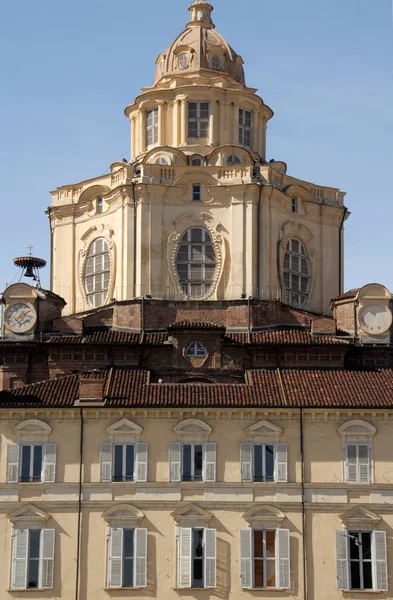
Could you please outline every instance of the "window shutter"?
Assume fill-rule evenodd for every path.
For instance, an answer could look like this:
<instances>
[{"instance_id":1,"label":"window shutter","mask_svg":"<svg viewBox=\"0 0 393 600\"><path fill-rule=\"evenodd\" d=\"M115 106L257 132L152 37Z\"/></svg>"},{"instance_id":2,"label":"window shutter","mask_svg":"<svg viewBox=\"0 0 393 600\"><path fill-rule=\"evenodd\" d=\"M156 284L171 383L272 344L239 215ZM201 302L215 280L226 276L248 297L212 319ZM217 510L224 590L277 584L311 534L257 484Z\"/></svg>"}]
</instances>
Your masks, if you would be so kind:
<instances>
[{"instance_id":1,"label":"window shutter","mask_svg":"<svg viewBox=\"0 0 393 600\"><path fill-rule=\"evenodd\" d=\"M252 482L253 480L252 458L252 454L253 446L251 443L242 443L241 446L240 458L241 464L241 482Z\"/></svg>"},{"instance_id":2,"label":"window shutter","mask_svg":"<svg viewBox=\"0 0 393 600\"><path fill-rule=\"evenodd\" d=\"M242 529L240 532L240 554L241 552L240 560L241 558L240 567L240 588L252 588L253 584L252 569L253 558L252 553L252 538L253 530L249 528L247 529Z\"/></svg>"},{"instance_id":3,"label":"window shutter","mask_svg":"<svg viewBox=\"0 0 393 600\"><path fill-rule=\"evenodd\" d=\"M27 589L27 577L28 555L28 551L29 529L16 529L13 544L13 554L12 585L13 589Z\"/></svg>"},{"instance_id":4,"label":"window shutter","mask_svg":"<svg viewBox=\"0 0 393 600\"><path fill-rule=\"evenodd\" d=\"M291 587L290 578L290 532L286 529L276 529L276 573L277 587L283 589L288 589Z\"/></svg>"},{"instance_id":5,"label":"window shutter","mask_svg":"<svg viewBox=\"0 0 393 600\"><path fill-rule=\"evenodd\" d=\"M216 443L206 443L204 446L204 482L216 482Z\"/></svg>"},{"instance_id":6,"label":"window shutter","mask_svg":"<svg viewBox=\"0 0 393 600\"><path fill-rule=\"evenodd\" d=\"M146 587L147 583L147 529L143 528L135 528L135 558L134 562L135 566L135 574L134 579L135 583L135 587L139 588Z\"/></svg>"},{"instance_id":7,"label":"window shutter","mask_svg":"<svg viewBox=\"0 0 393 600\"><path fill-rule=\"evenodd\" d=\"M360 444L358 447L359 474L359 483L365 484L370 483L371 479L370 475L371 471L370 466L370 447L366 444Z\"/></svg>"},{"instance_id":8,"label":"window shutter","mask_svg":"<svg viewBox=\"0 0 393 600\"><path fill-rule=\"evenodd\" d=\"M346 483L358 483L357 474L357 446L354 444L347 444L346 449Z\"/></svg>"},{"instance_id":9,"label":"window shutter","mask_svg":"<svg viewBox=\"0 0 393 600\"><path fill-rule=\"evenodd\" d=\"M112 443L102 443L100 453L100 478L101 482L112 482Z\"/></svg>"},{"instance_id":10,"label":"window shutter","mask_svg":"<svg viewBox=\"0 0 393 600\"><path fill-rule=\"evenodd\" d=\"M18 483L19 471L19 454L20 448L18 445L10 444L7 447L7 475L6 479L7 483Z\"/></svg>"},{"instance_id":11,"label":"window shutter","mask_svg":"<svg viewBox=\"0 0 393 600\"><path fill-rule=\"evenodd\" d=\"M45 444L43 448L43 454L44 452L43 461L43 481L46 483L54 483L56 478L56 452L57 448L56 444Z\"/></svg>"},{"instance_id":12,"label":"window shutter","mask_svg":"<svg viewBox=\"0 0 393 600\"><path fill-rule=\"evenodd\" d=\"M181 482L181 443L171 443L169 447L170 476L170 482Z\"/></svg>"},{"instance_id":13,"label":"window shutter","mask_svg":"<svg viewBox=\"0 0 393 600\"><path fill-rule=\"evenodd\" d=\"M51 529L44 529L41 531L40 544L40 588L47 589L53 588L54 572L54 560L55 538L55 530Z\"/></svg>"},{"instance_id":14,"label":"window shutter","mask_svg":"<svg viewBox=\"0 0 393 600\"><path fill-rule=\"evenodd\" d=\"M135 481L140 482L147 482L148 464L148 443L137 443L135 446L136 453L135 468Z\"/></svg>"},{"instance_id":15,"label":"window shutter","mask_svg":"<svg viewBox=\"0 0 393 600\"><path fill-rule=\"evenodd\" d=\"M179 556L178 579L178 588L191 588L191 558L192 536L192 528L179 528Z\"/></svg>"},{"instance_id":16,"label":"window shutter","mask_svg":"<svg viewBox=\"0 0 393 600\"><path fill-rule=\"evenodd\" d=\"M387 558L387 552L386 531L374 531L372 534L372 552L373 574L373 579L374 589L380 591L388 591L388 581Z\"/></svg>"},{"instance_id":17,"label":"window shutter","mask_svg":"<svg viewBox=\"0 0 393 600\"><path fill-rule=\"evenodd\" d=\"M288 480L288 447L286 443L278 443L276 446L276 481L286 483Z\"/></svg>"},{"instance_id":18,"label":"window shutter","mask_svg":"<svg viewBox=\"0 0 393 600\"><path fill-rule=\"evenodd\" d=\"M108 557L108 588L118 588L122 587L123 579L123 528L111 528L108 547L109 548Z\"/></svg>"},{"instance_id":19,"label":"window shutter","mask_svg":"<svg viewBox=\"0 0 393 600\"><path fill-rule=\"evenodd\" d=\"M205 576L205 588L216 588L216 529L205 529L204 533L205 535L205 570L204 568Z\"/></svg>"},{"instance_id":20,"label":"window shutter","mask_svg":"<svg viewBox=\"0 0 393 600\"><path fill-rule=\"evenodd\" d=\"M335 531L336 555L336 567L337 589L340 590L349 590L349 570L348 547L348 541L346 536L346 532L339 530Z\"/></svg>"}]
</instances>

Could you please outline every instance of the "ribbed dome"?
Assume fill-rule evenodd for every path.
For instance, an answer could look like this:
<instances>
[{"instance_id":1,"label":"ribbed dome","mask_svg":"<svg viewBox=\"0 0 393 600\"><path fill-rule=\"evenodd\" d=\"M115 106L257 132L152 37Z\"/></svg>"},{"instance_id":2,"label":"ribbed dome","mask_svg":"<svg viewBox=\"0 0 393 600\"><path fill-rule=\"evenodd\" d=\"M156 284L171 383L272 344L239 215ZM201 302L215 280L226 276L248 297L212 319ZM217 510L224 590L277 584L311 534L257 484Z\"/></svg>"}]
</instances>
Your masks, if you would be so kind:
<instances>
[{"instance_id":1,"label":"ribbed dome","mask_svg":"<svg viewBox=\"0 0 393 600\"><path fill-rule=\"evenodd\" d=\"M157 58L157 67L155 77L155 85L173 77L193 77L197 75L208 78L221 75L228 76L245 86L245 81L243 65L243 59L233 50L222 36L217 32L211 18L213 6L205 0L196 0L189 8L191 17L186 29L180 34L164 53Z\"/></svg>"}]
</instances>

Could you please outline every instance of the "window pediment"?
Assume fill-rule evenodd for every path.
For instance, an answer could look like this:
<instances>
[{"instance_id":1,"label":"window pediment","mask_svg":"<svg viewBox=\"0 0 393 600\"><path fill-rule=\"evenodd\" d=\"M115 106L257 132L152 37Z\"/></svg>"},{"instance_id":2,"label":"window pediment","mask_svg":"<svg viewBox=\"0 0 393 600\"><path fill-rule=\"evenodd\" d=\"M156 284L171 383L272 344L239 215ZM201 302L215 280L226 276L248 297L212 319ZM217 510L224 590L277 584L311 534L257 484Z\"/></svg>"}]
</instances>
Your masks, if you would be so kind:
<instances>
[{"instance_id":1,"label":"window pediment","mask_svg":"<svg viewBox=\"0 0 393 600\"><path fill-rule=\"evenodd\" d=\"M130 528L138 526L145 516L144 513L134 506L130 504L122 504L111 507L102 514L102 516L109 526L114 528L121 527L128 527Z\"/></svg>"},{"instance_id":2,"label":"window pediment","mask_svg":"<svg viewBox=\"0 0 393 600\"><path fill-rule=\"evenodd\" d=\"M179 526L196 527L208 527L213 515L209 512L202 508L194 504L191 503L184 506L172 513L172 517Z\"/></svg>"},{"instance_id":3,"label":"window pediment","mask_svg":"<svg viewBox=\"0 0 393 600\"><path fill-rule=\"evenodd\" d=\"M138 442L140 437L143 432L143 428L135 423L131 421L126 418L124 418L119 421L113 424L106 428L106 430L112 442L121 443L134 443Z\"/></svg>"},{"instance_id":4,"label":"window pediment","mask_svg":"<svg viewBox=\"0 0 393 600\"><path fill-rule=\"evenodd\" d=\"M373 425L365 421L359 420L353 420L345 423L338 428L338 433L342 436L343 443L350 442L363 441L370 442L375 434L376 434L377 430Z\"/></svg>"},{"instance_id":5,"label":"window pediment","mask_svg":"<svg viewBox=\"0 0 393 600\"><path fill-rule=\"evenodd\" d=\"M212 428L206 423L198 419L187 419L174 426L173 431L177 436L178 440L180 441L184 440L188 442L197 441L204 441L208 438L212 431Z\"/></svg>"},{"instance_id":6,"label":"window pediment","mask_svg":"<svg viewBox=\"0 0 393 600\"><path fill-rule=\"evenodd\" d=\"M283 429L265 420L262 420L252 425L245 429L245 432L249 440L256 443L260 442L271 441L278 441L283 432Z\"/></svg>"},{"instance_id":7,"label":"window pediment","mask_svg":"<svg viewBox=\"0 0 393 600\"><path fill-rule=\"evenodd\" d=\"M52 431L52 428L46 423L40 420L32 419L21 422L13 428L17 435L17 439L18 443L29 443L27 442L36 443L47 443L49 435Z\"/></svg>"},{"instance_id":8,"label":"window pediment","mask_svg":"<svg viewBox=\"0 0 393 600\"><path fill-rule=\"evenodd\" d=\"M356 506L351 509L340 516L341 520L347 529L359 530L372 529L376 529L381 520L381 516L380 516L372 511L361 506Z\"/></svg>"},{"instance_id":9,"label":"window pediment","mask_svg":"<svg viewBox=\"0 0 393 600\"><path fill-rule=\"evenodd\" d=\"M34 527L43 528L46 524L49 519L49 515L32 504L28 504L8 515L8 518L12 524L19 528L32 528Z\"/></svg>"},{"instance_id":10,"label":"window pediment","mask_svg":"<svg viewBox=\"0 0 393 600\"><path fill-rule=\"evenodd\" d=\"M267 505L258 505L251 508L245 513L244 512L243 518L253 527L267 528L272 527L281 527L282 523L286 517L284 513L275 507Z\"/></svg>"}]
</instances>

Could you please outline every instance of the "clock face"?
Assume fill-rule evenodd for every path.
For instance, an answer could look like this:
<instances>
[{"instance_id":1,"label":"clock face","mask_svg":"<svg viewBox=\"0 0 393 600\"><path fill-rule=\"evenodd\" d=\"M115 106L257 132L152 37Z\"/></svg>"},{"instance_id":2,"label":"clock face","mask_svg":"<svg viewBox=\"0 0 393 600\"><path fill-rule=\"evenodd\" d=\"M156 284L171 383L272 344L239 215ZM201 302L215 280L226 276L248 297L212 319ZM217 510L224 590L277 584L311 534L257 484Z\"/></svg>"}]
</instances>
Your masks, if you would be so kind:
<instances>
[{"instance_id":1,"label":"clock face","mask_svg":"<svg viewBox=\"0 0 393 600\"><path fill-rule=\"evenodd\" d=\"M363 307L360 311L359 318L360 325L362 330L369 334L378 335L385 333L390 327L392 323L392 315L389 309L384 305L378 305L376 304Z\"/></svg>"},{"instance_id":2,"label":"clock face","mask_svg":"<svg viewBox=\"0 0 393 600\"><path fill-rule=\"evenodd\" d=\"M21 334L31 330L34 326L37 319L37 314L32 304L25 302L18 302L12 305L5 311L5 323L10 331Z\"/></svg>"}]
</instances>

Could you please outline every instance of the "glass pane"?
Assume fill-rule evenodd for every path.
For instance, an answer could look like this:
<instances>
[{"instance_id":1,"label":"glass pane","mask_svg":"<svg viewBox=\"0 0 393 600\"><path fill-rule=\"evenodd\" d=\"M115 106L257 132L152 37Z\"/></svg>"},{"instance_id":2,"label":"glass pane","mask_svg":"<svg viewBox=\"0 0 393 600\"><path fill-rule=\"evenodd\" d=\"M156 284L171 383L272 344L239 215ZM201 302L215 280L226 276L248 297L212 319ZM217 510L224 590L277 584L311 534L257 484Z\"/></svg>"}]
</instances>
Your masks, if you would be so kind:
<instances>
[{"instance_id":1,"label":"glass pane","mask_svg":"<svg viewBox=\"0 0 393 600\"><path fill-rule=\"evenodd\" d=\"M274 480L274 446L270 445L266 445L265 456L265 468L266 476L267 480Z\"/></svg>"},{"instance_id":2,"label":"glass pane","mask_svg":"<svg viewBox=\"0 0 393 600\"><path fill-rule=\"evenodd\" d=\"M203 587L203 560L199 559L194 559L193 562L193 587L199 588Z\"/></svg>"},{"instance_id":3,"label":"glass pane","mask_svg":"<svg viewBox=\"0 0 393 600\"><path fill-rule=\"evenodd\" d=\"M292 283L291 288L294 291L300 291L300 280L299 276L295 275L292 275L291 280Z\"/></svg>"},{"instance_id":4,"label":"glass pane","mask_svg":"<svg viewBox=\"0 0 393 600\"><path fill-rule=\"evenodd\" d=\"M205 138L208 137L208 121L203 121L201 122L200 123L200 136L201 138Z\"/></svg>"},{"instance_id":5,"label":"glass pane","mask_svg":"<svg viewBox=\"0 0 393 600\"><path fill-rule=\"evenodd\" d=\"M189 102L188 105L188 114L189 118L196 118L197 116L197 103L195 102Z\"/></svg>"},{"instance_id":6,"label":"glass pane","mask_svg":"<svg viewBox=\"0 0 393 600\"><path fill-rule=\"evenodd\" d=\"M124 558L132 558L134 554L134 530L130 529L129 530L125 529L124 532L124 547L123 545Z\"/></svg>"},{"instance_id":7,"label":"glass pane","mask_svg":"<svg viewBox=\"0 0 393 600\"><path fill-rule=\"evenodd\" d=\"M257 530L255 531L254 532L254 557L257 558L262 558L263 556L263 531Z\"/></svg>"},{"instance_id":8,"label":"glass pane","mask_svg":"<svg viewBox=\"0 0 393 600\"><path fill-rule=\"evenodd\" d=\"M39 558L40 552L40 534L41 534L40 530L30 530L29 535L30 533L30 539L29 558L33 559L34 558Z\"/></svg>"},{"instance_id":9,"label":"glass pane","mask_svg":"<svg viewBox=\"0 0 393 600\"><path fill-rule=\"evenodd\" d=\"M28 588L38 588L39 578L39 566L40 544L40 530L31 530L29 533L29 540L30 544L29 551L28 574L28 582L27 584Z\"/></svg>"},{"instance_id":10,"label":"glass pane","mask_svg":"<svg viewBox=\"0 0 393 600\"><path fill-rule=\"evenodd\" d=\"M244 134L244 145L246 146L250 146L251 144L251 132L248 130L246 130Z\"/></svg>"},{"instance_id":11,"label":"glass pane","mask_svg":"<svg viewBox=\"0 0 393 600\"><path fill-rule=\"evenodd\" d=\"M43 447L41 446L35 446L34 448L33 465L33 477L36 479L41 479L42 463L43 451Z\"/></svg>"},{"instance_id":12,"label":"glass pane","mask_svg":"<svg viewBox=\"0 0 393 600\"><path fill-rule=\"evenodd\" d=\"M309 280L303 277L301 279L301 291L305 293L309 290L308 289Z\"/></svg>"},{"instance_id":13,"label":"glass pane","mask_svg":"<svg viewBox=\"0 0 393 600\"><path fill-rule=\"evenodd\" d=\"M298 241L294 239L290 241L292 241L292 251L295 253L300 253L300 245Z\"/></svg>"},{"instance_id":14,"label":"glass pane","mask_svg":"<svg viewBox=\"0 0 393 600\"><path fill-rule=\"evenodd\" d=\"M275 587L276 585L275 564L275 560L268 560L266 564L267 572L267 578L266 587Z\"/></svg>"},{"instance_id":15,"label":"glass pane","mask_svg":"<svg viewBox=\"0 0 393 600\"><path fill-rule=\"evenodd\" d=\"M292 256L291 261L291 267L293 271L298 272L299 272L299 258L296 256Z\"/></svg>"},{"instance_id":16,"label":"glass pane","mask_svg":"<svg viewBox=\"0 0 393 600\"><path fill-rule=\"evenodd\" d=\"M349 533L350 539L350 558L353 559L359 559L359 543L360 545L359 539L359 535L360 534L351 532Z\"/></svg>"},{"instance_id":17,"label":"glass pane","mask_svg":"<svg viewBox=\"0 0 393 600\"><path fill-rule=\"evenodd\" d=\"M368 460L368 446L366 445L360 445L358 446L359 450L359 458Z\"/></svg>"},{"instance_id":18,"label":"glass pane","mask_svg":"<svg viewBox=\"0 0 393 600\"><path fill-rule=\"evenodd\" d=\"M247 128L251 127L252 119L252 113L249 111L245 111L245 124Z\"/></svg>"},{"instance_id":19,"label":"glass pane","mask_svg":"<svg viewBox=\"0 0 393 600\"><path fill-rule=\"evenodd\" d=\"M257 481L262 481L263 477L263 469L262 465L263 459L263 446L261 445L255 445L254 448L254 480Z\"/></svg>"},{"instance_id":20,"label":"glass pane","mask_svg":"<svg viewBox=\"0 0 393 600\"><path fill-rule=\"evenodd\" d=\"M301 273L303 274L308 275L308 264L306 259L302 258L300 263L301 265Z\"/></svg>"},{"instance_id":21,"label":"glass pane","mask_svg":"<svg viewBox=\"0 0 393 600\"><path fill-rule=\"evenodd\" d=\"M360 584L360 563L357 561L351 561L350 565L351 577L351 589L361 589Z\"/></svg>"},{"instance_id":22,"label":"glass pane","mask_svg":"<svg viewBox=\"0 0 393 600\"><path fill-rule=\"evenodd\" d=\"M196 445L195 447L194 464L194 474L196 478L202 478L203 456L203 446L201 445Z\"/></svg>"},{"instance_id":23,"label":"glass pane","mask_svg":"<svg viewBox=\"0 0 393 600\"><path fill-rule=\"evenodd\" d=\"M193 138L197 138L197 122L195 121L189 121L188 126L188 137Z\"/></svg>"},{"instance_id":24,"label":"glass pane","mask_svg":"<svg viewBox=\"0 0 393 600\"><path fill-rule=\"evenodd\" d=\"M191 451L192 447L189 445L183 445L183 480L186 481L190 481L191 479Z\"/></svg>"},{"instance_id":25,"label":"glass pane","mask_svg":"<svg viewBox=\"0 0 393 600\"><path fill-rule=\"evenodd\" d=\"M200 115L201 119L208 119L209 117L209 103L207 102L201 102L200 105Z\"/></svg>"},{"instance_id":26,"label":"glass pane","mask_svg":"<svg viewBox=\"0 0 393 600\"><path fill-rule=\"evenodd\" d=\"M196 261L201 261L202 259L202 245L197 245L193 244L195 245L191 245L191 260Z\"/></svg>"},{"instance_id":27,"label":"glass pane","mask_svg":"<svg viewBox=\"0 0 393 600\"><path fill-rule=\"evenodd\" d=\"M38 588L39 576L39 562L38 558L33 560L29 560L28 569L28 588L34 588L32 589Z\"/></svg>"},{"instance_id":28,"label":"glass pane","mask_svg":"<svg viewBox=\"0 0 393 600\"><path fill-rule=\"evenodd\" d=\"M114 448L114 481L122 481L123 473L123 446L121 445L115 445Z\"/></svg>"},{"instance_id":29,"label":"glass pane","mask_svg":"<svg viewBox=\"0 0 393 600\"><path fill-rule=\"evenodd\" d=\"M363 533L362 536L362 543L363 559L366 560L371 560L371 534L369 533Z\"/></svg>"},{"instance_id":30,"label":"glass pane","mask_svg":"<svg viewBox=\"0 0 393 600\"><path fill-rule=\"evenodd\" d=\"M255 560L254 561L254 583L255 587L264 587L263 566L263 560L259 559Z\"/></svg>"},{"instance_id":31,"label":"glass pane","mask_svg":"<svg viewBox=\"0 0 393 600\"><path fill-rule=\"evenodd\" d=\"M211 282L213 279L215 271L215 266L207 266L209 265L205 266L205 278L204 278L206 282Z\"/></svg>"},{"instance_id":32,"label":"glass pane","mask_svg":"<svg viewBox=\"0 0 393 600\"><path fill-rule=\"evenodd\" d=\"M199 356L205 356L206 353L205 350L201 344L197 343L196 344L196 355Z\"/></svg>"},{"instance_id":33,"label":"glass pane","mask_svg":"<svg viewBox=\"0 0 393 600\"><path fill-rule=\"evenodd\" d=\"M373 589L372 574L372 565L371 561L369 562L363 562L363 567L364 589Z\"/></svg>"},{"instance_id":34,"label":"glass pane","mask_svg":"<svg viewBox=\"0 0 393 600\"><path fill-rule=\"evenodd\" d=\"M201 242L202 240L202 238L203 230L199 228L195 228L191 229L191 240L189 241L196 242Z\"/></svg>"},{"instance_id":35,"label":"glass pane","mask_svg":"<svg viewBox=\"0 0 393 600\"><path fill-rule=\"evenodd\" d=\"M23 446L22 449L22 456L21 477L22 481L28 481L30 477L30 465L31 451L31 447L29 446Z\"/></svg>"},{"instance_id":36,"label":"glass pane","mask_svg":"<svg viewBox=\"0 0 393 600\"><path fill-rule=\"evenodd\" d=\"M181 280L185 280L188 279L188 265L186 264L178 264L177 269L178 267L178 273L179 277Z\"/></svg>"},{"instance_id":37,"label":"glass pane","mask_svg":"<svg viewBox=\"0 0 393 600\"><path fill-rule=\"evenodd\" d=\"M134 476L134 446L132 445L127 445L126 448L126 466L125 475L128 480L132 480Z\"/></svg>"},{"instance_id":38,"label":"glass pane","mask_svg":"<svg viewBox=\"0 0 393 600\"><path fill-rule=\"evenodd\" d=\"M193 557L196 558L202 558L203 556L203 529L194 529L193 532Z\"/></svg>"},{"instance_id":39,"label":"glass pane","mask_svg":"<svg viewBox=\"0 0 393 600\"><path fill-rule=\"evenodd\" d=\"M191 268L191 272L190 277L191 281L200 281L203 279L202 274L202 266L200 265L193 265Z\"/></svg>"},{"instance_id":40,"label":"glass pane","mask_svg":"<svg viewBox=\"0 0 393 600\"><path fill-rule=\"evenodd\" d=\"M352 444L348 444L350 445L347 445L347 455L349 459L356 459L357 457L357 449L356 445Z\"/></svg>"},{"instance_id":41,"label":"glass pane","mask_svg":"<svg viewBox=\"0 0 393 600\"><path fill-rule=\"evenodd\" d=\"M271 530L272 531L266 531L266 556L272 558L276 557L275 556L275 531Z\"/></svg>"}]
</instances>

